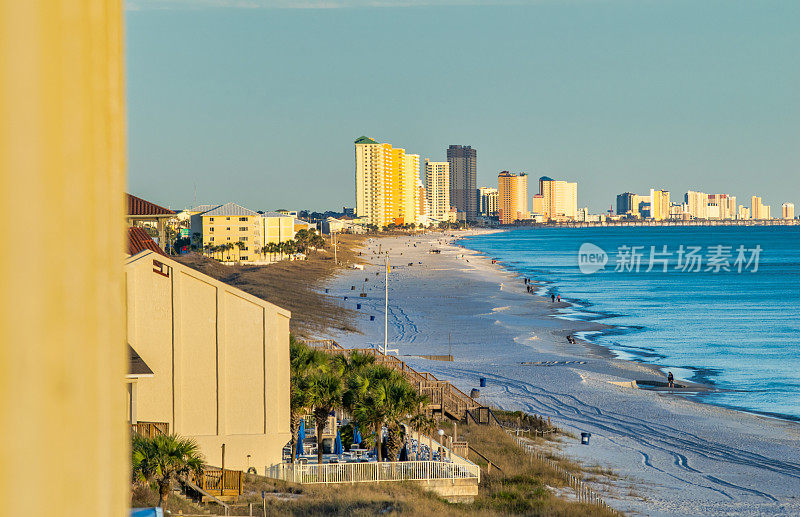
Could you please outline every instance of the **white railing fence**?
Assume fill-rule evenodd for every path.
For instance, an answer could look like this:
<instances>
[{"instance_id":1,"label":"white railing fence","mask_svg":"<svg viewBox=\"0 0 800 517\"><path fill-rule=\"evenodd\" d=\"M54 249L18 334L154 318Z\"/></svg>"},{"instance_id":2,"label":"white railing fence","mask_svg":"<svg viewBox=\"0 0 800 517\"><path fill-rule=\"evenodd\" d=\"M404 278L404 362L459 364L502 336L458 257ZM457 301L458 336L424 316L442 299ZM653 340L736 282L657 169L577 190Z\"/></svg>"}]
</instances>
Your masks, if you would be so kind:
<instances>
[{"instance_id":1,"label":"white railing fence","mask_svg":"<svg viewBox=\"0 0 800 517\"><path fill-rule=\"evenodd\" d=\"M273 479L302 484L323 484L377 482L473 479L480 481L480 469L476 464L433 461L408 461L404 462L329 463L325 464L301 464L279 463L266 468L265 476Z\"/></svg>"}]
</instances>

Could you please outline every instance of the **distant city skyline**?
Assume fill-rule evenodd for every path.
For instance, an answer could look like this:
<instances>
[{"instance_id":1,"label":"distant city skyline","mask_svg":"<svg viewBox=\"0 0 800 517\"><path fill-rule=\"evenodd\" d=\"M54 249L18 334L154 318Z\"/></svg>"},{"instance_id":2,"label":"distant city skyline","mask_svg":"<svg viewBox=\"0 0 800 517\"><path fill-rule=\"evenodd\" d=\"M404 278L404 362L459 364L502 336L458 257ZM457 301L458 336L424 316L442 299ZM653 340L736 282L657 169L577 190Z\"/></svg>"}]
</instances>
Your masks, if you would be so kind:
<instances>
[{"instance_id":1,"label":"distant city skyline","mask_svg":"<svg viewBox=\"0 0 800 517\"><path fill-rule=\"evenodd\" d=\"M419 153L421 161L445 161L447 145L469 145L480 151L476 187L496 187L499 171L527 172L530 179L546 176L579 183L578 206L606 212L620 192L647 193L653 187L682 195L689 190L732 194L742 201L756 194L777 213L782 203L800 203L800 70L793 66L800 43L800 2L783 0L764 4L733 0L651 2L646 5L619 0L596 2L545 1L519 6L400 7L320 9L248 9L170 2L170 9L147 9L157 3L141 1L126 16L130 192L178 209L193 204L196 186L198 203L232 200L255 209L336 209L354 205L352 138L363 134ZM453 55L468 56L470 81L453 79L466 62L452 60ZM387 61L393 65L365 68L363 63ZM462 30L480 24L480 34Z\"/></svg>"}]
</instances>

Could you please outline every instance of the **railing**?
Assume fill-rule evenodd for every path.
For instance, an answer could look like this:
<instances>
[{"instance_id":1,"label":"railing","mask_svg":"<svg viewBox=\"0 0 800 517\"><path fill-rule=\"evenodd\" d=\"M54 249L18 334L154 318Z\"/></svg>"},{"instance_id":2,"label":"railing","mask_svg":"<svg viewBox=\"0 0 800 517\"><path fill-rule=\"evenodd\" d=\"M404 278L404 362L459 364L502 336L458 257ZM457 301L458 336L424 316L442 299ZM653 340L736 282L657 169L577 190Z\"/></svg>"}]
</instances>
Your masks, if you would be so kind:
<instances>
[{"instance_id":1,"label":"railing","mask_svg":"<svg viewBox=\"0 0 800 517\"><path fill-rule=\"evenodd\" d=\"M359 349L346 349L342 347L334 340L313 340L305 342L307 345L329 353L338 354L345 354L355 351L375 357L376 363L389 367L399 372L407 378L412 384L416 386L419 392L429 397L429 405L458 420L464 419L467 410L477 409L480 405L473 399L447 381L438 380L435 376L427 372L418 372L396 357L384 354L373 348Z\"/></svg>"},{"instance_id":2,"label":"railing","mask_svg":"<svg viewBox=\"0 0 800 517\"><path fill-rule=\"evenodd\" d=\"M480 482L480 468L473 463L429 461L408 461L401 462L342 463L338 464L296 464L280 463L266 468L265 477L301 484L339 484L369 482L427 481L440 480L475 479Z\"/></svg>"},{"instance_id":3,"label":"railing","mask_svg":"<svg viewBox=\"0 0 800 517\"><path fill-rule=\"evenodd\" d=\"M204 467L202 474L198 479L193 480L200 488L209 494L215 496L238 496L242 494L242 488L243 472L238 470L221 469L214 467Z\"/></svg>"},{"instance_id":4,"label":"railing","mask_svg":"<svg viewBox=\"0 0 800 517\"><path fill-rule=\"evenodd\" d=\"M540 450L536 449L530 442L522 438L514 437L517 444L527 452L530 456L546 464L556 471L567 483L575 491L578 502L596 505L615 513L619 513L615 509L609 506L597 493L587 486L584 481L572 473L565 469L554 460L546 455Z\"/></svg>"},{"instance_id":5,"label":"railing","mask_svg":"<svg viewBox=\"0 0 800 517\"><path fill-rule=\"evenodd\" d=\"M165 422L138 422L131 424L131 428L134 433L145 438L152 438L159 435L169 435L169 424Z\"/></svg>"}]
</instances>

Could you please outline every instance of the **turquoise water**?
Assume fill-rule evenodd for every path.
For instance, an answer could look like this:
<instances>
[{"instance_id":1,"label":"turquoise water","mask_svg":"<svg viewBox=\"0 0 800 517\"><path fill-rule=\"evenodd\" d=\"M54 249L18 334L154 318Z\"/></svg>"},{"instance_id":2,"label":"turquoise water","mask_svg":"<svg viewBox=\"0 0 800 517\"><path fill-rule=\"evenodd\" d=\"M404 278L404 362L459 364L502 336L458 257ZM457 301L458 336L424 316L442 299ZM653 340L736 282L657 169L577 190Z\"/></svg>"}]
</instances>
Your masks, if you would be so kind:
<instances>
[{"instance_id":1,"label":"turquoise water","mask_svg":"<svg viewBox=\"0 0 800 517\"><path fill-rule=\"evenodd\" d=\"M611 349L620 357L654 364L687 380L713 384L719 391L695 396L706 402L800 421L800 227L791 227L559 228L524 228L463 239L460 244L501 260L509 268L542 282L541 292L558 294L575 306L561 317L596 320L615 326L613 330L585 337ZM578 263L578 251L584 243L592 243L608 254L608 263L598 272L583 274ZM688 269L686 256L691 246L700 247L693 255L700 258L699 272L695 261ZM652 245L657 259L648 273ZM639 272L630 257L640 256ZM621 247L643 246L633 253Z\"/></svg>"}]
</instances>

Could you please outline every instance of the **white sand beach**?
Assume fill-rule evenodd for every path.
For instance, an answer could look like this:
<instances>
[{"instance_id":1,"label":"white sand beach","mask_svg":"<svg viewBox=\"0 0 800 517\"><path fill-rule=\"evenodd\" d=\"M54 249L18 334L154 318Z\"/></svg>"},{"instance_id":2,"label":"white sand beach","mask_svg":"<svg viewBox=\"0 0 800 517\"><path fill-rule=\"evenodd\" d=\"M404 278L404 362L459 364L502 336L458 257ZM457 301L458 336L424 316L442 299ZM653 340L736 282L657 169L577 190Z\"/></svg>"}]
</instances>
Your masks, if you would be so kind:
<instances>
[{"instance_id":1,"label":"white sand beach","mask_svg":"<svg viewBox=\"0 0 800 517\"><path fill-rule=\"evenodd\" d=\"M479 400L508 410L519 409L551 418L554 424L578 437L582 431L592 433L590 445L581 445L578 439L564 439L561 453L585 464L612 468L620 477L611 485L595 485L617 509L640 515L799 515L800 511L800 424L696 403L673 394L610 384L638 380L665 380L657 371L646 365L616 359L603 348L583 343L568 344L566 335L597 329L598 324L554 318L555 309L570 307L527 293L523 280L476 253L460 248L446 234L428 234L420 236L371 239L364 248L365 270L351 269L330 281L328 294L350 309L362 304L356 324L363 334L335 333L328 335L347 348L383 344L384 322L384 265L375 253L388 250L392 270L389 282L389 348L398 348L400 356L415 368L431 372L467 391L478 387L480 376L488 380ZM452 335L453 362L434 361L412 356L426 354L448 354L448 333ZM368 297L357 296L364 289Z\"/></svg>"}]
</instances>

